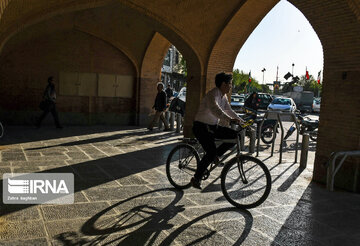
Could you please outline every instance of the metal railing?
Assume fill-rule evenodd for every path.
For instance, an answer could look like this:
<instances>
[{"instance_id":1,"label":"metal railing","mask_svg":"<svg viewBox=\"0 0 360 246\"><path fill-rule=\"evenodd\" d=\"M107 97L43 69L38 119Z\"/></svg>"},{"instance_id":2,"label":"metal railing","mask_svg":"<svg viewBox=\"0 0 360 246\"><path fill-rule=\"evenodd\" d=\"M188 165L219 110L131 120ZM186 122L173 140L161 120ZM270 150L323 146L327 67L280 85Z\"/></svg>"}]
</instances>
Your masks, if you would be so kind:
<instances>
[{"instance_id":1,"label":"metal railing","mask_svg":"<svg viewBox=\"0 0 360 246\"><path fill-rule=\"evenodd\" d=\"M282 122L282 120L290 121L295 123L297 133L295 147L295 164L297 161L298 152L299 132L299 126L295 113L286 112L266 111L265 115L264 115L263 119L258 128L258 136L259 136L257 140L257 156L259 156L260 142L261 130L265 119L274 119L278 120L274 128L274 141L272 142L271 155L272 156L273 156L275 141L277 133L276 130L278 126L278 124L280 125L281 133L280 151L279 162L280 164L282 161L282 156L284 137L284 128Z\"/></svg>"},{"instance_id":2,"label":"metal railing","mask_svg":"<svg viewBox=\"0 0 360 246\"><path fill-rule=\"evenodd\" d=\"M360 150L355 150L357 151L345 151L333 152L330 156L329 160L327 164L327 180L326 184L327 188L330 192L334 190L334 179L336 174L344 162L347 158L348 157L360 157ZM340 157L342 157L342 158L337 166L336 164L336 160Z\"/></svg>"}]
</instances>

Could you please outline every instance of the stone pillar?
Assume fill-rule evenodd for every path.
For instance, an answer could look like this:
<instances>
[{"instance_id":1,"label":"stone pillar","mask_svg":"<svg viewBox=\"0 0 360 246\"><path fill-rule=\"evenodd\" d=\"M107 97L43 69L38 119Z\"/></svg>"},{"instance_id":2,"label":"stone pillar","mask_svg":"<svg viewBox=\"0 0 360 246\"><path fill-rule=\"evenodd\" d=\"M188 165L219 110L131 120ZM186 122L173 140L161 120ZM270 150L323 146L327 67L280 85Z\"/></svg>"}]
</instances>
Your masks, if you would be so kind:
<instances>
[{"instance_id":1,"label":"stone pillar","mask_svg":"<svg viewBox=\"0 0 360 246\"><path fill-rule=\"evenodd\" d=\"M139 104L139 108L138 125L142 126L146 126L149 124L150 120L149 115L152 111L152 106L154 105L154 101L157 93L156 86L156 85L159 80L159 78L140 78L140 83Z\"/></svg>"},{"instance_id":2,"label":"stone pillar","mask_svg":"<svg viewBox=\"0 0 360 246\"><path fill-rule=\"evenodd\" d=\"M360 118L358 117L360 110L359 96L360 86L359 80L360 76L360 71L334 71L331 68L324 73L324 78L318 136L316 147L317 149L315 159L313 180L324 183L326 182L326 168L322 165L328 161L331 153L339 151L348 151L360 149ZM358 170L360 163L358 159L352 158L348 158L338 172L335 181L335 187L337 187L356 192L360 192L360 174Z\"/></svg>"},{"instance_id":3,"label":"stone pillar","mask_svg":"<svg viewBox=\"0 0 360 246\"><path fill-rule=\"evenodd\" d=\"M185 137L191 137L193 136L192 129L193 121L197 112L199 104L205 93L205 81L206 81L205 77L195 76L191 78L191 74L189 79L187 80L186 103L185 115L183 133Z\"/></svg>"}]
</instances>

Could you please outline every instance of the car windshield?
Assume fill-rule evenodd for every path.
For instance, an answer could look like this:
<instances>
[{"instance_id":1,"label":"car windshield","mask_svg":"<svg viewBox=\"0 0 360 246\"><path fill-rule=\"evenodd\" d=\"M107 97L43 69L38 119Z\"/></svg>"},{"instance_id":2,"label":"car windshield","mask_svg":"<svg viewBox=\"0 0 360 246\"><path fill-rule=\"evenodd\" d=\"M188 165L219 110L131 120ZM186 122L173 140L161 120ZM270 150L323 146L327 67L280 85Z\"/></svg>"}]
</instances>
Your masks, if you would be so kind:
<instances>
[{"instance_id":1,"label":"car windshield","mask_svg":"<svg viewBox=\"0 0 360 246\"><path fill-rule=\"evenodd\" d=\"M244 102L244 98L243 97L233 96L231 98L231 102Z\"/></svg>"},{"instance_id":2,"label":"car windshield","mask_svg":"<svg viewBox=\"0 0 360 246\"><path fill-rule=\"evenodd\" d=\"M275 104L286 105L291 105L291 103L290 99L281 98L277 98L271 103Z\"/></svg>"}]
</instances>

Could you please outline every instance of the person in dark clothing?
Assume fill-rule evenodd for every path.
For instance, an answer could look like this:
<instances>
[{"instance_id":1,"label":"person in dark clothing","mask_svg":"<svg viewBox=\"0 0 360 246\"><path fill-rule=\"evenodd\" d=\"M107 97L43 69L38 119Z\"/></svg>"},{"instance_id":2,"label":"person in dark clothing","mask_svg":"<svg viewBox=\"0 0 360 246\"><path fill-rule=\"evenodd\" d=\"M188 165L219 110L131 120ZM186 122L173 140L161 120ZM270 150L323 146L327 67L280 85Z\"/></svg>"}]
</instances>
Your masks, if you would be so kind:
<instances>
[{"instance_id":1,"label":"person in dark clothing","mask_svg":"<svg viewBox=\"0 0 360 246\"><path fill-rule=\"evenodd\" d=\"M170 86L170 85L169 83L166 90L165 90L168 101L169 101L170 98L173 97L173 91Z\"/></svg>"},{"instance_id":2,"label":"person in dark clothing","mask_svg":"<svg viewBox=\"0 0 360 246\"><path fill-rule=\"evenodd\" d=\"M43 120L48 114L50 111L52 115L53 116L56 127L57 128L63 128L60 123L59 121L58 114L56 108L56 93L54 81L54 79L52 76L48 78L48 84L43 94L43 103L42 101L43 106L42 108L43 112L41 116L38 119L36 123L36 127L40 127Z\"/></svg>"},{"instance_id":3,"label":"person in dark clothing","mask_svg":"<svg viewBox=\"0 0 360 246\"><path fill-rule=\"evenodd\" d=\"M259 106L258 96L256 92L253 92L246 100L244 104L245 107L252 109L256 111L257 111L257 110Z\"/></svg>"},{"instance_id":4,"label":"person in dark clothing","mask_svg":"<svg viewBox=\"0 0 360 246\"><path fill-rule=\"evenodd\" d=\"M164 116L164 113L166 109L166 93L163 91L164 85L162 82L158 82L157 85L157 91L158 91L157 95L155 99L155 102L153 107L155 110L156 111L154 116L153 119L148 127L149 130L151 131L156 123L159 119L160 118L163 122L165 127L165 131L171 130L168 123Z\"/></svg>"}]
</instances>

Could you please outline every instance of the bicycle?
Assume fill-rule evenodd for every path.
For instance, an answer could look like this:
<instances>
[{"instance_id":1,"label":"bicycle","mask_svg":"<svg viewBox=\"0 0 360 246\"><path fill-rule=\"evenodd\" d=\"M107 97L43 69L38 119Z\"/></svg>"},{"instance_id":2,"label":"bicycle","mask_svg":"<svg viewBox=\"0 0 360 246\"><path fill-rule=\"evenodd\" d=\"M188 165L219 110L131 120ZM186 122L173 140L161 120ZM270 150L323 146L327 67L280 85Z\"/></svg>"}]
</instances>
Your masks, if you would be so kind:
<instances>
[{"instance_id":1,"label":"bicycle","mask_svg":"<svg viewBox=\"0 0 360 246\"><path fill-rule=\"evenodd\" d=\"M300 126L300 134L309 133L310 140L317 141L317 136L318 130L317 130L319 123L319 121L317 120L312 120L307 116L303 116L298 113L297 114L297 119L298 123ZM296 129L295 124L294 122L291 127L288 130L284 138L284 140L287 140L292 134Z\"/></svg>"},{"instance_id":2,"label":"bicycle","mask_svg":"<svg viewBox=\"0 0 360 246\"><path fill-rule=\"evenodd\" d=\"M231 142L236 144L229 152L223 156L219 162L211 163L209 167L203 175L202 180L208 179L211 172L229 157L236 153L235 157L226 162L221 173L221 188L225 197L230 203L236 207L246 209L256 207L265 201L269 194L271 189L271 176L269 170L263 162L254 157L240 154L240 129L247 127L246 124L252 124L248 122L244 125L240 126L236 139L226 139L216 140L217 143ZM196 139L188 138L184 138L183 142L174 147L169 154L166 164L166 173L169 181L176 189L188 189L191 185L190 180L193 176L200 161L201 146Z\"/></svg>"},{"instance_id":3,"label":"bicycle","mask_svg":"<svg viewBox=\"0 0 360 246\"><path fill-rule=\"evenodd\" d=\"M266 144L272 144L275 140L276 135L275 132L275 128L277 121L278 120L266 119L265 119L261 129L261 133L260 137L262 141ZM258 129L258 128L263 120L258 118L257 111L250 108L244 107L244 109L243 109L245 113L244 118L244 120L248 120L251 119L256 123L256 127L254 128ZM258 131L257 129L256 132L256 138L258 138ZM249 131L248 133L247 131L248 135L250 135Z\"/></svg>"}]
</instances>

